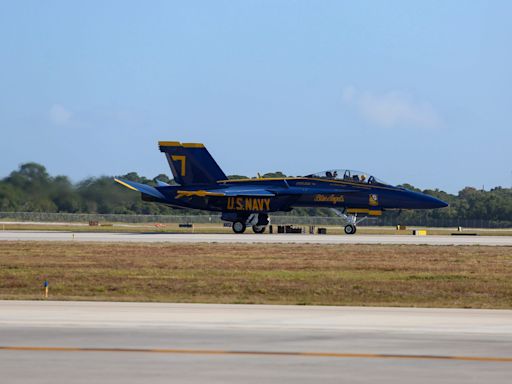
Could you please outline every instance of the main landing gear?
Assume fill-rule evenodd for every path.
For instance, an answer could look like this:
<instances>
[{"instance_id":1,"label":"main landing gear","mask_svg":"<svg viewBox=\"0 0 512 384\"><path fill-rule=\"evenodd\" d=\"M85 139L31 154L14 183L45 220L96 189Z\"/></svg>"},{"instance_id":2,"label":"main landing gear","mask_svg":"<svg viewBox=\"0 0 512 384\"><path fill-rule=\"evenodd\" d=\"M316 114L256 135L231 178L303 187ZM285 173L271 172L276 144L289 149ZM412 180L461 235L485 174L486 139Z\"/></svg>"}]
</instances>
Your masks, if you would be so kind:
<instances>
[{"instance_id":1,"label":"main landing gear","mask_svg":"<svg viewBox=\"0 0 512 384\"><path fill-rule=\"evenodd\" d=\"M357 224L358 224L366 219L368 217L364 217L358 220L357 218L357 214L352 215L348 215L343 212L345 211L340 211L336 209L332 208L331 208L336 214L338 216L342 218L346 223L344 230L345 234L350 235L354 235L357 231Z\"/></svg>"},{"instance_id":2,"label":"main landing gear","mask_svg":"<svg viewBox=\"0 0 512 384\"><path fill-rule=\"evenodd\" d=\"M264 225L253 225L252 228L253 232L257 234L261 234L265 232L266 228L266 226Z\"/></svg>"},{"instance_id":3,"label":"main landing gear","mask_svg":"<svg viewBox=\"0 0 512 384\"><path fill-rule=\"evenodd\" d=\"M232 229L234 232L235 233L239 234L244 233L246 229L246 225L244 222L240 221L234 221L232 225Z\"/></svg>"},{"instance_id":4,"label":"main landing gear","mask_svg":"<svg viewBox=\"0 0 512 384\"><path fill-rule=\"evenodd\" d=\"M237 234L241 234L245 232L248 226L251 226L254 233L259 234L265 233L266 227L269 223L268 214L252 214L241 216L236 214L226 213L222 215L222 219L228 221L232 221L232 228L233 232Z\"/></svg>"}]
</instances>

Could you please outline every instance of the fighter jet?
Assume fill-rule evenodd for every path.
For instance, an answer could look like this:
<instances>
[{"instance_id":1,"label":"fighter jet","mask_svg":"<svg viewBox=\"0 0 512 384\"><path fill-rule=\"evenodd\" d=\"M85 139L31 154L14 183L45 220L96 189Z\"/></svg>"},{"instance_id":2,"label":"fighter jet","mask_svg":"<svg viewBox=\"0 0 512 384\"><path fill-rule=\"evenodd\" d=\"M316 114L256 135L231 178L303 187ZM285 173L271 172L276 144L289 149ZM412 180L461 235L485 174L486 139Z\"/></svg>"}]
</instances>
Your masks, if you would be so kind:
<instances>
[{"instance_id":1,"label":"fighter jet","mask_svg":"<svg viewBox=\"0 0 512 384\"><path fill-rule=\"evenodd\" d=\"M363 219L370 216L379 216L386 210L421 209L445 208L448 204L434 197L388 184L365 172L341 169L334 169L298 177L239 179L229 179L202 143L183 143L171 141L160 141L159 148L166 156L177 186L158 181L155 187L119 178L114 180L128 188L141 193L142 200L160 203L176 208L186 208L220 212L222 220L232 223L232 228L235 233L242 234L250 226L255 233L263 233L269 223L269 213L281 211L288 212L297 207L313 207L332 208L345 222L344 230L347 235L356 233L358 223Z\"/></svg>"}]
</instances>

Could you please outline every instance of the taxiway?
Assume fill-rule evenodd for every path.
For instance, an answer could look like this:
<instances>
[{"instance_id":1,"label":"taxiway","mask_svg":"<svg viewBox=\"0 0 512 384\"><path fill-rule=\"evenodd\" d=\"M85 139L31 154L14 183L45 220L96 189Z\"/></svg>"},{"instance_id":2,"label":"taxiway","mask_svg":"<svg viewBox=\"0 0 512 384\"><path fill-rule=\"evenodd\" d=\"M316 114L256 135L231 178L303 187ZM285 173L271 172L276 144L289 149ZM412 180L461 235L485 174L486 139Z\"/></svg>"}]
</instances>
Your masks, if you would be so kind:
<instances>
[{"instance_id":1,"label":"taxiway","mask_svg":"<svg viewBox=\"0 0 512 384\"><path fill-rule=\"evenodd\" d=\"M512 310L492 310L283 306L76 302L42 302L0 301L0 371L8 383L83 383L96 382L129 384L142 382L165 383L171 381L183 383L258 383L262 382L297 383L325 382L390 383L442 383L478 382L508 383L512 374Z\"/></svg>"},{"instance_id":2,"label":"taxiway","mask_svg":"<svg viewBox=\"0 0 512 384\"><path fill-rule=\"evenodd\" d=\"M400 244L433 245L477 245L500 246L512 246L512 236L422 236L400 235L368 235L364 234L346 235L320 235L298 234L208 234L191 233L183 234L153 233L127 233L93 232L38 231L16 231L6 230L0 232L0 241L66 241L89 242L159 242L182 243L290 243L303 244L307 243L314 244Z\"/></svg>"}]
</instances>

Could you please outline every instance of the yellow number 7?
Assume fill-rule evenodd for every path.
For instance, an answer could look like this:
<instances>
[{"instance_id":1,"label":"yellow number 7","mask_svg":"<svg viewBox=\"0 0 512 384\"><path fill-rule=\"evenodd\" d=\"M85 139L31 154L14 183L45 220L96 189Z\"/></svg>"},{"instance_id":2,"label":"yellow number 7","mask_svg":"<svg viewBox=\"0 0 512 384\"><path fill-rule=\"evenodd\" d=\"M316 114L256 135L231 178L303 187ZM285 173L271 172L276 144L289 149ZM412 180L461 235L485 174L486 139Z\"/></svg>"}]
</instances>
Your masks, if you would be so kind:
<instances>
[{"instance_id":1,"label":"yellow number 7","mask_svg":"<svg viewBox=\"0 0 512 384\"><path fill-rule=\"evenodd\" d=\"M181 165L181 176L185 176L186 174L186 156L182 155L172 155L172 160L176 161L180 161Z\"/></svg>"}]
</instances>

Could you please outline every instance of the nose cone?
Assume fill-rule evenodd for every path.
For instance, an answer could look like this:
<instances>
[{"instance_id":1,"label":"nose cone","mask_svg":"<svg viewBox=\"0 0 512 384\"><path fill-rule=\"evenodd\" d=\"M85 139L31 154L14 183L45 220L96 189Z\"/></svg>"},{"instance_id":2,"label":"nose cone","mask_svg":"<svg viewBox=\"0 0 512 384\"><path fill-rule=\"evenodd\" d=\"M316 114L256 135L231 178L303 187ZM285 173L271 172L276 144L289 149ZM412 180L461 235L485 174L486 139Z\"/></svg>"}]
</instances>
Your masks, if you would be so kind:
<instances>
[{"instance_id":1,"label":"nose cone","mask_svg":"<svg viewBox=\"0 0 512 384\"><path fill-rule=\"evenodd\" d=\"M439 199L432 196L427 195L423 195L425 196L425 203L427 206L427 208L435 209L436 208L443 208L448 206L448 203L445 202Z\"/></svg>"},{"instance_id":2,"label":"nose cone","mask_svg":"<svg viewBox=\"0 0 512 384\"><path fill-rule=\"evenodd\" d=\"M443 208L448 206L449 204L439 199L429 195L417 192L409 192L413 195L409 197L414 201L414 209L430 209Z\"/></svg>"}]
</instances>

